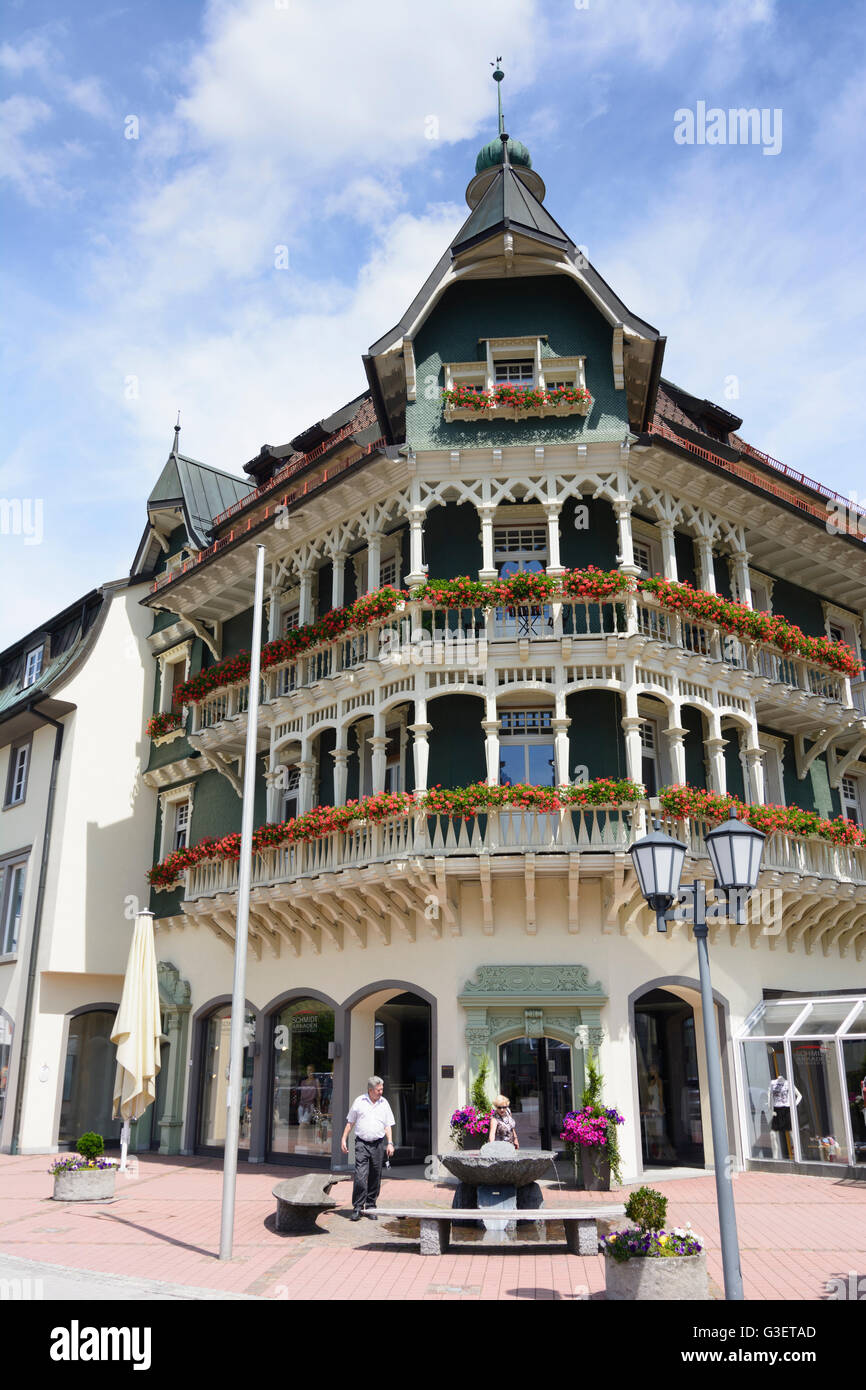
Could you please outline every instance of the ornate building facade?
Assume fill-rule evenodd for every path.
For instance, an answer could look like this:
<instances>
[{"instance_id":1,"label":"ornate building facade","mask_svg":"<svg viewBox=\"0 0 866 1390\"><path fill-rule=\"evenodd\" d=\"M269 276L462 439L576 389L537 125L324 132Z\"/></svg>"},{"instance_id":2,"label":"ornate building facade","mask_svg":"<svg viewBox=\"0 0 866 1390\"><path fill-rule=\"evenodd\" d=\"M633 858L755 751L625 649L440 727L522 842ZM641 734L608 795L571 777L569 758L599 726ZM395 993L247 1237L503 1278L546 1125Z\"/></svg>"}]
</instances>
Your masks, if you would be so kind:
<instances>
[{"instance_id":1,"label":"ornate building facade","mask_svg":"<svg viewBox=\"0 0 866 1390\"><path fill-rule=\"evenodd\" d=\"M662 377L663 336L624 305L544 207L545 187L523 146L503 135L481 150L467 193L469 216L400 322L363 355L368 389L342 409L245 465L245 482L185 458L177 440L151 499L134 575L149 580L155 690L147 784L158 796L152 876L159 954L185 1000L164 1083L175 1110L162 1130L165 1151L218 1152L224 1140L225 1084L256 545L267 548L266 640L261 677L242 1147L250 1159L340 1165L341 1118L369 1072L383 1074L397 1118L398 1159L420 1161L446 1144L451 1117L487 1056L494 1084L511 1095L525 1143L558 1147L563 1114L579 1104L588 1050L599 1056L607 1101L622 1111L626 1172L712 1162L695 945L687 921L659 936L633 875L627 847L655 808L689 844L686 877L710 875L703 837L722 796L772 807L760 888L745 924L714 922L711 949L732 1153L738 1163L863 1172L866 1161L866 855L860 832L866 804L866 701L859 666L866 569L861 520L839 497L744 443L740 418ZM775 1127L771 1084L783 1077L800 1097L790 1131Z\"/></svg>"}]
</instances>

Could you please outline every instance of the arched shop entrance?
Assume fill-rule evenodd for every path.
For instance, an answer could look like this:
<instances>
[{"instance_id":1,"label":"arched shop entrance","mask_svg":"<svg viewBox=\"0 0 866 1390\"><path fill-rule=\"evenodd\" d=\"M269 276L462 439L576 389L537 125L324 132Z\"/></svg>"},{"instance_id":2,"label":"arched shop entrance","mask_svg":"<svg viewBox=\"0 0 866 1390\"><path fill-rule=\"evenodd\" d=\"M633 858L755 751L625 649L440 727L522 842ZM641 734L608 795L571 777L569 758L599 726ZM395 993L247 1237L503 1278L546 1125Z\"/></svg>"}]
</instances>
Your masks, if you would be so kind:
<instances>
[{"instance_id":1,"label":"arched shop entrance","mask_svg":"<svg viewBox=\"0 0 866 1390\"><path fill-rule=\"evenodd\" d=\"M335 1025L334 1002L320 997L303 996L291 998L270 1016L264 1037L273 1041L268 1050L273 1060L270 1081L269 1130L267 1157L269 1161L306 1162L310 1159L329 1160L331 1155L334 1125L333 1080Z\"/></svg>"},{"instance_id":2,"label":"arched shop entrance","mask_svg":"<svg viewBox=\"0 0 866 1390\"><path fill-rule=\"evenodd\" d=\"M695 1012L689 1001L666 989L656 987L634 1002L634 1031L636 1051L642 1156L644 1167L661 1166L703 1167L705 1160L701 1094Z\"/></svg>"},{"instance_id":3,"label":"arched shop entrance","mask_svg":"<svg viewBox=\"0 0 866 1390\"><path fill-rule=\"evenodd\" d=\"M499 1045L499 1087L510 1100L520 1144L525 1148L539 1148L561 1152L564 1144L560 1138L565 1114L574 1108L571 1056L572 1048L568 1043L547 1036L535 1037L522 1036Z\"/></svg>"},{"instance_id":4,"label":"arched shop entrance","mask_svg":"<svg viewBox=\"0 0 866 1390\"><path fill-rule=\"evenodd\" d=\"M395 1165L423 1163L431 1153L434 1128L432 1069L435 1041L435 1018L431 999L409 985L394 981L372 986L369 991L345 1001L349 1021L349 1100L364 1091L368 1077L375 1073L383 1078L386 1096L394 1113Z\"/></svg>"}]
</instances>

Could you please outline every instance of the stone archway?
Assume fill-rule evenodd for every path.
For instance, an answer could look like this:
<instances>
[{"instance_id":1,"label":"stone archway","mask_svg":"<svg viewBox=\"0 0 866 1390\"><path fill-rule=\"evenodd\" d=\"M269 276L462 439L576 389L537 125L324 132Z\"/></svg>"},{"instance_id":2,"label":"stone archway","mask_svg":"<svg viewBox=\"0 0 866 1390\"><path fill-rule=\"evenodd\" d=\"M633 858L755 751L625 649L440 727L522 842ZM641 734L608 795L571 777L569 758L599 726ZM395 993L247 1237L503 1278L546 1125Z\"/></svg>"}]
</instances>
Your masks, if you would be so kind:
<instances>
[{"instance_id":1,"label":"stone archway","mask_svg":"<svg viewBox=\"0 0 866 1390\"><path fill-rule=\"evenodd\" d=\"M466 1014L466 1035L470 1080L477 1072L485 1054L489 1057L495 1073L499 1044L517 1036L553 1038L568 1044L572 1050L573 1094L579 1098L586 1081L586 1053L589 1048L595 1055L604 1035L600 1011L609 999L600 982L590 980L587 966L564 965L483 965L478 967L474 981L468 981L458 999Z\"/></svg>"}]
</instances>

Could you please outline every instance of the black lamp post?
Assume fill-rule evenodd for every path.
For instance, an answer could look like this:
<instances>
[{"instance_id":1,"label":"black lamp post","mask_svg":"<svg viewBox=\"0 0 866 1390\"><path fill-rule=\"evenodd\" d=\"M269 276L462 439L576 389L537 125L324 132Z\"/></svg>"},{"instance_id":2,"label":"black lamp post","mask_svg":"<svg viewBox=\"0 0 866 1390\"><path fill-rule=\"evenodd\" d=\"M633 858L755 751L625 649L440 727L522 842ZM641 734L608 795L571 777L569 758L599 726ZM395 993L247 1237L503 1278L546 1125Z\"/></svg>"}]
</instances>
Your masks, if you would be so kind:
<instances>
[{"instance_id":1,"label":"black lamp post","mask_svg":"<svg viewBox=\"0 0 866 1390\"><path fill-rule=\"evenodd\" d=\"M666 932L666 921L675 919L677 903L689 904L698 954L717 1197L726 1300L740 1301L744 1299L731 1174L729 1166L720 1056L709 965L706 893L703 879L681 888L680 881L687 845L661 832L657 822L654 832L636 841L630 850L641 890L656 914L657 930ZM738 819L732 808L729 819L708 833L705 840L715 875L717 891L722 893L725 903L712 905L711 916L732 916L741 923L748 896L757 884L765 835Z\"/></svg>"}]
</instances>

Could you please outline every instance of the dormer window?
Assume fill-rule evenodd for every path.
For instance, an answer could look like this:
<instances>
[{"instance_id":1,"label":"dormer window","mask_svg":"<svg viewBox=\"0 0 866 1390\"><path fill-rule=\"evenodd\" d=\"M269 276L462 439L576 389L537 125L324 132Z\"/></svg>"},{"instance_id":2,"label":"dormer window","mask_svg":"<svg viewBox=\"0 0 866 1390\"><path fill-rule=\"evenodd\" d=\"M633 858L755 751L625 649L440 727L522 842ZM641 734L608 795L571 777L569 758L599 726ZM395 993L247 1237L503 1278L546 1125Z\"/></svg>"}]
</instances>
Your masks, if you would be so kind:
<instances>
[{"instance_id":1,"label":"dormer window","mask_svg":"<svg viewBox=\"0 0 866 1390\"><path fill-rule=\"evenodd\" d=\"M444 414L446 421L577 414L586 415L593 403L585 385L585 358L544 355L545 335L526 338L481 339L478 346L485 355L477 361L444 364L445 383L443 393Z\"/></svg>"},{"instance_id":2,"label":"dormer window","mask_svg":"<svg viewBox=\"0 0 866 1390\"><path fill-rule=\"evenodd\" d=\"M40 645L27 653L25 665L23 688L27 688L35 683L42 671L44 646Z\"/></svg>"}]
</instances>

